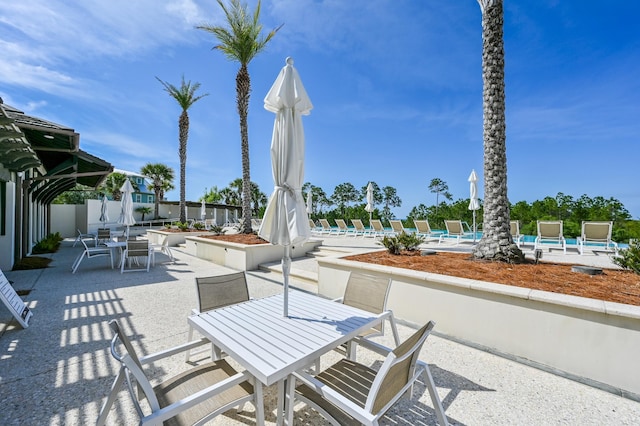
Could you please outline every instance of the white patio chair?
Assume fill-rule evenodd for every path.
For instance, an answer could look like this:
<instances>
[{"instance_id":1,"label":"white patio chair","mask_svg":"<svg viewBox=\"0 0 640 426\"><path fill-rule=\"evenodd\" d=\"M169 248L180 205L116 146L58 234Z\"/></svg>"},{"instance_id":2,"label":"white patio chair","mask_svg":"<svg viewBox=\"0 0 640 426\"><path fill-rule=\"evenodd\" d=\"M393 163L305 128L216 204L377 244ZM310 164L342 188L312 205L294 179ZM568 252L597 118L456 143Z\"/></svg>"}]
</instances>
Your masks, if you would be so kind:
<instances>
[{"instance_id":1,"label":"white patio chair","mask_svg":"<svg viewBox=\"0 0 640 426\"><path fill-rule=\"evenodd\" d=\"M89 259L99 257L109 256L111 263L111 267L113 270L113 258L111 249L104 247L88 247L85 239L79 239L84 248L83 252L75 259L73 263L71 268L73 273L75 273L83 259L85 258Z\"/></svg>"},{"instance_id":2,"label":"white patio chair","mask_svg":"<svg viewBox=\"0 0 640 426\"><path fill-rule=\"evenodd\" d=\"M249 295L245 272L239 272L222 275L206 277L196 277L196 286L198 298L198 308L191 311L193 315L219 308L243 302L249 300ZM212 344L212 360L222 359L223 354L219 348ZM185 361L188 362L192 356L202 352L203 351L195 352L187 351ZM188 341L192 341L194 329L190 325L188 336Z\"/></svg>"},{"instance_id":3,"label":"white patio chair","mask_svg":"<svg viewBox=\"0 0 640 426\"><path fill-rule=\"evenodd\" d=\"M386 357L382 365L378 371L349 359L342 359L314 377L304 372L298 372L290 376L288 393L292 396L293 401L289 402L287 408L288 424L293 424L294 401L301 401L317 411L333 425L359 424L377 426L380 418L403 396L411 397L414 382L423 376L433 404L438 421L442 425L449 425L442 404L436 390L435 384L428 364L418 360L419 352L435 324L430 321L411 336L394 350L369 342L367 347ZM296 388L296 381L302 382Z\"/></svg>"},{"instance_id":4,"label":"white patio chair","mask_svg":"<svg viewBox=\"0 0 640 426\"><path fill-rule=\"evenodd\" d=\"M90 239L94 240L94 245L97 245L96 236L96 234L90 233L82 233L80 229L77 229L78 235L75 240L72 246L73 247L75 247L80 240L85 239Z\"/></svg>"},{"instance_id":5,"label":"white patio chair","mask_svg":"<svg viewBox=\"0 0 640 426\"><path fill-rule=\"evenodd\" d=\"M247 372L238 372L224 360L209 363L192 368L153 387L143 371L144 365L153 363L191 348L208 343L205 339L177 346L164 351L142 357L138 357L129 339L122 331L117 321L113 320L108 323L114 333L110 347L112 356L118 361L120 367L109 394L99 414L96 424L101 426L105 424L111 408L125 380L134 405L140 418L140 425L178 424L183 425L203 424L234 407L242 407L244 403L251 402L256 408L256 423L260 425L264 424L262 384ZM147 398L148 408L143 408L138 401ZM125 349L120 352L120 345Z\"/></svg>"},{"instance_id":6,"label":"white patio chair","mask_svg":"<svg viewBox=\"0 0 640 426\"><path fill-rule=\"evenodd\" d=\"M394 316L392 311L387 309L386 305L391 285L391 279L352 271L349 276L343 298L333 299L335 301L370 312L375 314L386 313L385 318L379 325L361 334L355 339L347 343L345 353L349 359L355 359L357 345L361 340L383 335L384 333L384 325L385 321L389 321L395 344L398 345L400 341Z\"/></svg>"},{"instance_id":7,"label":"white patio chair","mask_svg":"<svg viewBox=\"0 0 640 426\"><path fill-rule=\"evenodd\" d=\"M169 240L168 236L164 235L158 235L159 240L160 238L160 243L151 245L155 251L159 251L169 257L170 261L175 263L175 259L172 252L171 248L169 246ZM152 259L155 265L155 253Z\"/></svg>"},{"instance_id":8,"label":"white patio chair","mask_svg":"<svg viewBox=\"0 0 640 426\"><path fill-rule=\"evenodd\" d=\"M97 229L96 242L96 246L100 244L111 240L112 236L111 235L111 230L107 228L99 228Z\"/></svg>"},{"instance_id":9,"label":"white patio chair","mask_svg":"<svg viewBox=\"0 0 640 426\"><path fill-rule=\"evenodd\" d=\"M580 254L584 253L585 246L590 245L593 251L599 251L597 250L618 252L618 244L611 239L612 235L613 222L582 221L582 225L581 236L577 238L577 242Z\"/></svg>"},{"instance_id":10,"label":"white patio chair","mask_svg":"<svg viewBox=\"0 0 640 426\"><path fill-rule=\"evenodd\" d=\"M334 219L338 228L337 235L344 234L345 236L348 235L354 235L353 230L348 227L346 223L343 219Z\"/></svg>"},{"instance_id":11,"label":"white patio chair","mask_svg":"<svg viewBox=\"0 0 640 426\"><path fill-rule=\"evenodd\" d=\"M331 226L327 219L319 219L319 221L322 227L322 233L330 235L338 232L338 230L331 227Z\"/></svg>"},{"instance_id":12,"label":"white patio chair","mask_svg":"<svg viewBox=\"0 0 640 426\"><path fill-rule=\"evenodd\" d=\"M154 248L150 245L148 240L136 240L128 239L126 242L126 248L122 251L120 267L121 267L121 273L127 272L144 271L148 272L152 263L154 263ZM132 268L132 262L139 265L139 258L145 258L146 264L146 268ZM127 265L130 269L126 269Z\"/></svg>"},{"instance_id":13,"label":"white patio chair","mask_svg":"<svg viewBox=\"0 0 640 426\"><path fill-rule=\"evenodd\" d=\"M389 220L393 235L397 236L403 233L408 233L404 227L401 220Z\"/></svg>"},{"instance_id":14,"label":"white patio chair","mask_svg":"<svg viewBox=\"0 0 640 426\"><path fill-rule=\"evenodd\" d=\"M563 250L564 254L566 254L566 241L563 235L563 221L537 221L537 236L534 242L534 251L543 244L548 243L559 245Z\"/></svg>"}]
</instances>

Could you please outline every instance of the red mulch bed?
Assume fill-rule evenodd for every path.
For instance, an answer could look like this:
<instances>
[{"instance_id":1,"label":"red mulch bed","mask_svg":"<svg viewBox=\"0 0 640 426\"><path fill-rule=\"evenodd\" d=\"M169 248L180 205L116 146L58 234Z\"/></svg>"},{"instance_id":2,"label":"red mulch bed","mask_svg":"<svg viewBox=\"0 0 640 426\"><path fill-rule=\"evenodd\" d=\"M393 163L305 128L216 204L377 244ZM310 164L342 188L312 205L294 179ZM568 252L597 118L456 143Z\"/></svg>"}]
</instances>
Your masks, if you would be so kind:
<instances>
[{"instance_id":1,"label":"red mulch bed","mask_svg":"<svg viewBox=\"0 0 640 426\"><path fill-rule=\"evenodd\" d=\"M199 236L202 238L225 241L230 242L241 244L251 245L262 244L269 244L269 242L261 238L255 234L223 234L221 235L209 235Z\"/></svg>"},{"instance_id":2,"label":"red mulch bed","mask_svg":"<svg viewBox=\"0 0 640 426\"><path fill-rule=\"evenodd\" d=\"M603 274L591 276L583 273L571 272L571 264L540 263L536 265L532 262L514 265L497 262L481 261L475 260L468 254L440 252L434 255L421 256L418 252L393 255L385 251L376 252L346 257L346 259L421 271L510 285L602 300L640 306L640 275L627 271L608 269L603 269Z\"/></svg>"}]
</instances>

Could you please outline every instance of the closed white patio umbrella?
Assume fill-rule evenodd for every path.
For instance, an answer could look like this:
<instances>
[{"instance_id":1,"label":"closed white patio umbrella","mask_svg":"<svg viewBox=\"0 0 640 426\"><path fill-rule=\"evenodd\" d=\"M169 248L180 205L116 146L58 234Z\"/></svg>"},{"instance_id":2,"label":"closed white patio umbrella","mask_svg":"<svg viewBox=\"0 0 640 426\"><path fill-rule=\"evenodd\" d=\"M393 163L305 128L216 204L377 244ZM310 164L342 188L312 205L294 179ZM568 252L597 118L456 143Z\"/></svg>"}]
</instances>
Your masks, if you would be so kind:
<instances>
[{"instance_id":1,"label":"closed white patio umbrella","mask_svg":"<svg viewBox=\"0 0 640 426\"><path fill-rule=\"evenodd\" d=\"M301 189L304 179L304 134L302 122L302 115L308 115L313 106L294 67L292 58L287 58L286 62L264 100L265 109L276 114L273 131L271 149L272 171L274 183L274 190L269 200L258 234L262 238L276 245L281 245L285 248L282 263L284 285L284 317L288 316L288 282L291 260L290 256L291 246L305 242L311 234Z\"/></svg>"},{"instance_id":2,"label":"closed white patio umbrella","mask_svg":"<svg viewBox=\"0 0 640 426\"><path fill-rule=\"evenodd\" d=\"M121 193L121 211L118 223L126 226L126 237L129 237L129 227L137 222L133 216L133 203L132 194L134 190L129 179L126 179L125 182L120 189Z\"/></svg>"},{"instance_id":3,"label":"closed white patio umbrella","mask_svg":"<svg viewBox=\"0 0 640 426\"><path fill-rule=\"evenodd\" d=\"M480 208L478 196L478 191L477 184L478 178L476 173L473 168L468 180L470 183L470 203L468 209L473 211L473 232L474 244L476 241L476 211Z\"/></svg>"},{"instance_id":4,"label":"closed white patio umbrella","mask_svg":"<svg viewBox=\"0 0 640 426\"><path fill-rule=\"evenodd\" d=\"M308 194L307 192L306 205L306 211L308 215L312 215L313 198L311 190L309 190Z\"/></svg>"},{"instance_id":5,"label":"closed white patio umbrella","mask_svg":"<svg viewBox=\"0 0 640 426\"><path fill-rule=\"evenodd\" d=\"M105 194L103 197L101 203L101 211L99 221L103 222L103 228L107 227L106 226L106 222L110 221L109 220L108 213L108 200Z\"/></svg>"},{"instance_id":6,"label":"closed white patio umbrella","mask_svg":"<svg viewBox=\"0 0 640 426\"><path fill-rule=\"evenodd\" d=\"M367 203L365 207L365 211L369 212L369 223L371 223L372 215L373 210L374 212L374 197L373 193L374 189L372 184L370 181L367 187L366 197Z\"/></svg>"},{"instance_id":7,"label":"closed white patio umbrella","mask_svg":"<svg viewBox=\"0 0 640 426\"><path fill-rule=\"evenodd\" d=\"M204 199L201 204L200 215L202 221L204 221L206 217L206 205Z\"/></svg>"}]
</instances>

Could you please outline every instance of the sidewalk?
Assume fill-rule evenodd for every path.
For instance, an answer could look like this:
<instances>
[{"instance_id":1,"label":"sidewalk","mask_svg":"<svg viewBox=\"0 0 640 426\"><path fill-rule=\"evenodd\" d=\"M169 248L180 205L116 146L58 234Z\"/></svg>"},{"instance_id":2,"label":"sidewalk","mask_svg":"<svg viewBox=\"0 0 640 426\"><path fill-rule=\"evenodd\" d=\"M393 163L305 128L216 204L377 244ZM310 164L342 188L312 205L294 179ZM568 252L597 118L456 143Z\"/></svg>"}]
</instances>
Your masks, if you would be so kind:
<instances>
[{"instance_id":1,"label":"sidewalk","mask_svg":"<svg viewBox=\"0 0 640 426\"><path fill-rule=\"evenodd\" d=\"M65 241L48 269L4 272L18 290L30 291L23 297L34 313L30 327L23 330L12 319L7 309L0 306L0 425L78 425L93 424L117 371L109 351L109 343L112 336L107 324L110 319L118 319L131 338L140 354L148 354L186 341L188 328L186 319L196 302L195 277L231 272L228 269L174 250L177 260L175 264L159 253L151 272L121 274L108 266L108 259L100 258L83 261L76 274L71 274L70 265L81 249L71 247L72 241ZM430 336L420 358L430 363L450 424L488 425L538 424L623 425L637 424L640 413L640 404L594 388L435 336ZM425 386L417 386L412 401L401 401L389 411L381 424L414 425L435 425L435 418ZM267 271L249 271L248 276L250 296L256 298L282 292L281 276ZM109 424L137 424L137 417L124 387L108 418ZM155 366L147 372L157 382L186 368L183 357L178 356ZM370 239L326 237L325 245L345 250L362 251L376 245ZM213 421L214 425L235 425L254 424L253 408L247 404L247 411L239 415L233 410ZM327 424L321 417L301 405L296 412L296 424L307 425ZM265 406L267 425L275 422L275 390L273 386L265 389ZM315 285L291 279L291 287L315 293ZM358 361L378 365L381 359L359 350ZM322 357L322 366L326 367L338 357L336 352ZM401 338L406 338L413 329L400 325ZM391 340L386 336L378 340L390 346Z\"/></svg>"}]
</instances>

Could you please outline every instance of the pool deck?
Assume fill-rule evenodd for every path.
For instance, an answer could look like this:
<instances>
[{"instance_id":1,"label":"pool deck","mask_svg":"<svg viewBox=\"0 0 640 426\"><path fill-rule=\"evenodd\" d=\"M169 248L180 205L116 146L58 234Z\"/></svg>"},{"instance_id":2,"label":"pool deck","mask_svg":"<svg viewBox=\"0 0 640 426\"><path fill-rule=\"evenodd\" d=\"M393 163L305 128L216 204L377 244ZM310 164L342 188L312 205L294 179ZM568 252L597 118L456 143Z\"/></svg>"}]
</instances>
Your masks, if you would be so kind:
<instances>
[{"instance_id":1,"label":"pool deck","mask_svg":"<svg viewBox=\"0 0 640 426\"><path fill-rule=\"evenodd\" d=\"M117 367L108 350L111 334L106 322L117 318L129 334L140 354L148 354L186 341L188 329L186 319L196 302L195 277L227 273L230 269L190 256L179 249L174 250L177 261L173 264L159 252L151 272L121 274L108 266L105 258L84 260L76 274L71 274L70 265L81 250L65 240L48 268L29 271L4 271L17 289L27 293L23 298L34 314L29 327L22 330L5 307L0 307L0 425L78 425L93 424L115 376ZM430 364L450 424L485 425L544 424L568 425L637 424L640 413L640 403L525 365L436 336L430 336L420 356ZM437 422L427 393L423 385L417 385L413 400L404 400L395 405L382 420L383 425L431 425ZM282 292L281 276L271 271L251 271L247 273L251 298L257 298ZM608 256L589 252L582 256L571 251L565 254L545 250L543 260L607 267L612 267ZM323 237L325 247L348 252L361 252L381 247L371 238ZM108 417L108 424L132 424L138 421L124 388ZM186 368L183 357L178 356L157 364L148 372L154 384ZM246 411L240 415L233 410L211 421L215 425L241 425L254 423L253 408L249 404ZM305 407L298 406L295 425L327 425L321 417ZM265 406L267 425L275 422L275 388L265 388ZM359 349L358 361L379 366L380 358ZM315 293L316 289L312 283L291 279L293 289ZM448 243L440 245L439 249L468 250L468 244L455 245ZM338 359L337 352L322 357L323 368ZM406 338L413 331L409 326L399 325L401 338ZM377 338L383 344L392 345L389 336ZM437 248L435 244L427 244L427 248Z\"/></svg>"}]
</instances>

